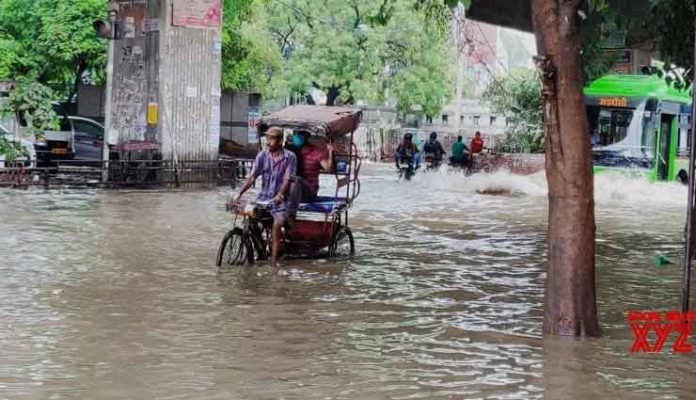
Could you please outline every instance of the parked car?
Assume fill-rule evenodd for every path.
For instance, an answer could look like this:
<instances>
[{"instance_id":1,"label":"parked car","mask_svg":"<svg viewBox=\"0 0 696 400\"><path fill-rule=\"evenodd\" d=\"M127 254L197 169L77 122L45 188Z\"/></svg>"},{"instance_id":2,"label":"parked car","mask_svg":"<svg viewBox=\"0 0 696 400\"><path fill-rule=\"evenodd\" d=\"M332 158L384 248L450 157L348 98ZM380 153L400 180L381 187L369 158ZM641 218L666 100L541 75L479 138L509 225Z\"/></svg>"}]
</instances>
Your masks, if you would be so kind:
<instances>
[{"instance_id":1,"label":"parked car","mask_svg":"<svg viewBox=\"0 0 696 400\"><path fill-rule=\"evenodd\" d=\"M33 142L27 139L22 138L19 142L23 154L19 158L14 160L16 162L23 162L26 167L36 167L37 157ZM0 141L11 144L17 142L14 134L2 124L0 124ZM4 155L0 153L0 168L4 168L7 161L6 160Z\"/></svg>"},{"instance_id":2,"label":"parked car","mask_svg":"<svg viewBox=\"0 0 696 400\"><path fill-rule=\"evenodd\" d=\"M35 147L39 161L46 162L69 159L70 160L75 157L74 140L74 135L72 125L67 116L60 116L60 121L59 130L55 131L49 130L43 132L43 138L39 140L35 143Z\"/></svg>"},{"instance_id":3,"label":"parked car","mask_svg":"<svg viewBox=\"0 0 696 400\"><path fill-rule=\"evenodd\" d=\"M102 161L102 150L104 134L104 126L98 122L91 119L77 116L66 116L64 115L60 117L60 131L48 131L44 132L44 141L36 144L37 152L41 160L48 161L67 159L78 161Z\"/></svg>"},{"instance_id":4,"label":"parked car","mask_svg":"<svg viewBox=\"0 0 696 400\"><path fill-rule=\"evenodd\" d=\"M72 125L72 130L74 134L74 144L75 154L74 158L78 160L102 160L103 143L105 130L103 125L91 119L77 116L69 116L68 119Z\"/></svg>"}]
</instances>

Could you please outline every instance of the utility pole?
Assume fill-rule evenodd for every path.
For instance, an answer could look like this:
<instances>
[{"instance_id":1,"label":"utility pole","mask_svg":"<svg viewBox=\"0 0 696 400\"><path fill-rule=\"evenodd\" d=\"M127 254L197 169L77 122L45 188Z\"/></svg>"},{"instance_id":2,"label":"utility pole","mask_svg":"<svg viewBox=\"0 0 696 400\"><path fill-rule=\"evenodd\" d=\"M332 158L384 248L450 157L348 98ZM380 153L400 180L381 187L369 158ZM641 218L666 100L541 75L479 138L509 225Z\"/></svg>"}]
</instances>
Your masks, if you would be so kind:
<instances>
[{"instance_id":1,"label":"utility pole","mask_svg":"<svg viewBox=\"0 0 696 400\"><path fill-rule=\"evenodd\" d=\"M114 1L109 1L108 6L108 24L101 21L95 21L94 27L98 35L107 39L108 46L107 55L105 107L105 124L104 135L102 139L102 183L107 183L109 174L109 139L114 139L110 137L112 126L112 94L114 67L114 42L117 37L117 30L116 23L119 7L118 3Z\"/></svg>"},{"instance_id":2,"label":"utility pole","mask_svg":"<svg viewBox=\"0 0 696 400\"><path fill-rule=\"evenodd\" d=\"M462 103L463 81L463 75L466 69L466 37L463 43L462 42L461 34L465 26L466 18L466 8L460 2L455 10L455 16L453 26L453 33L457 55L456 91L455 114L455 127L457 137L460 133L461 129L462 112L461 114Z\"/></svg>"},{"instance_id":3,"label":"utility pole","mask_svg":"<svg viewBox=\"0 0 696 400\"><path fill-rule=\"evenodd\" d=\"M685 254L683 278L681 306L683 312L688 312L690 307L690 293L692 269L694 254L694 232L696 213L694 209L695 203L694 196L696 192L696 178L695 174L696 148L696 90L693 89L696 87L696 70L693 74L691 85L692 91L692 97L691 132L688 182L687 217L685 235ZM696 66L696 32L695 30L694 55L694 61Z\"/></svg>"}]
</instances>

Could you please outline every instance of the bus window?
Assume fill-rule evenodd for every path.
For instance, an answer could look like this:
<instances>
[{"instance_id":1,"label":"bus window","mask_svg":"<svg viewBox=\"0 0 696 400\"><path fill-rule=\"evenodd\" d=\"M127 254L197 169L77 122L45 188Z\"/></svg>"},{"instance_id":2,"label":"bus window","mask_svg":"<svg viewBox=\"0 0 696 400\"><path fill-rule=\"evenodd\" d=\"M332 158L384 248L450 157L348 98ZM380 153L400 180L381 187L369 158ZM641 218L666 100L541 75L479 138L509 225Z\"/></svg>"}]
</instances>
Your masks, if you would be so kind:
<instances>
[{"instance_id":1,"label":"bus window","mask_svg":"<svg viewBox=\"0 0 696 400\"><path fill-rule=\"evenodd\" d=\"M679 126L677 140L678 140L677 147L677 157L688 157L689 153L690 139L690 114L681 114L679 117Z\"/></svg>"},{"instance_id":2,"label":"bus window","mask_svg":"<svg viewBox=\"0 0 696 400\"><path fill-rule=\"evenodd\" d=\"M625 139L628 133L628 128L633 117L634 111L632 110L601 108L597 110L588 110L588 118L591 122L594 115L596 119L596 123L589 122L592 136L592 142L594 146L606 146L621 142Z\"/></svg>"}]
</instances>

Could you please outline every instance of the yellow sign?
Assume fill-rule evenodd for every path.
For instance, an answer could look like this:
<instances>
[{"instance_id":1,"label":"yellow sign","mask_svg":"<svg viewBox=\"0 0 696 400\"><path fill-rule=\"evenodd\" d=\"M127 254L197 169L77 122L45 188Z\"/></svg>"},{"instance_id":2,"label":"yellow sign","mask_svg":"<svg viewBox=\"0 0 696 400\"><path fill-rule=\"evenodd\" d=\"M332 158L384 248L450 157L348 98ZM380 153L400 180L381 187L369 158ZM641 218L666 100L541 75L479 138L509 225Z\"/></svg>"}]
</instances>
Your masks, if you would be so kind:
<instances>
[{"instance_id":1,"label":"yellow sign","mask_svg":"<svg viewBox=\"0 0 696 400\"><path fill-rule=\"evenodd\" d=\"M626 98L622 97L616 97L612 98L603 98L599 99L599 105L601 106L612 107L628 107L628 101Z\"/></svg>"},{"instance_id":2,"label":"yellow sign","mask_svg":"<svg viewBox=\"0 0 696 400\"><path fill-rule=\"evenodd\" d=\"M149 103L147 109L147 124L152 125L156 125L158 121L158 104L156 103Z\"/></svg>"}]
</instances>

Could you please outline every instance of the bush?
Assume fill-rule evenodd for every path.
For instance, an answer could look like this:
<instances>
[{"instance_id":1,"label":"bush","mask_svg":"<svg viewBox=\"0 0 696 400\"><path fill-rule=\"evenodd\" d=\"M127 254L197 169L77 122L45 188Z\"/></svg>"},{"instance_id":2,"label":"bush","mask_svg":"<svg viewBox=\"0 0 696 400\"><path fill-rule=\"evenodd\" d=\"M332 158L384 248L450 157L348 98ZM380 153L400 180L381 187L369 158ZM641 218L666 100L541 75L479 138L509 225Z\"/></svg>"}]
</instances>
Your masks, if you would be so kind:
<instances>
[{"instance_id":1,"label":"bush","mask_svg":"<svg viewBox=\"0 0 696 400\"><path fill-rule=\"evenodd\" d=\"M544 151L543 112L541 94L541 85L536 71L528 69L518 69L503 77L492 82L484 93L484 98L491 106L494 112L504 114L511 124L505 139L499 142L495 151L514 153L539 153Z\"/></svg>"},{"instance_id":2,"label":"bush","mask_svg":"<svg viewBox=\"0 0 696 400\"><path fill-rule=\"evenodd\" d=\"M52 96L51 90L45 86L39 83L24 83L16 86L10 93L8 100L4 106L2 112L11 115L19 121L23 122L29 134L36 136L41 136L45 130L58 129L57 116L53 109L51 102Z\"/></svg>"},{"instance_id":3,"label":"bush","mask_svg":"<svg viewBox=\"0 0 696 400\"><path fill-rule=\"evenodd\" d=\"M6 161L13 161L23 156L27 156L26 151L20 143L15 141L10 140L4 135L0 137L0 155L4 156Z\"/></svg>"}]
</instances>

